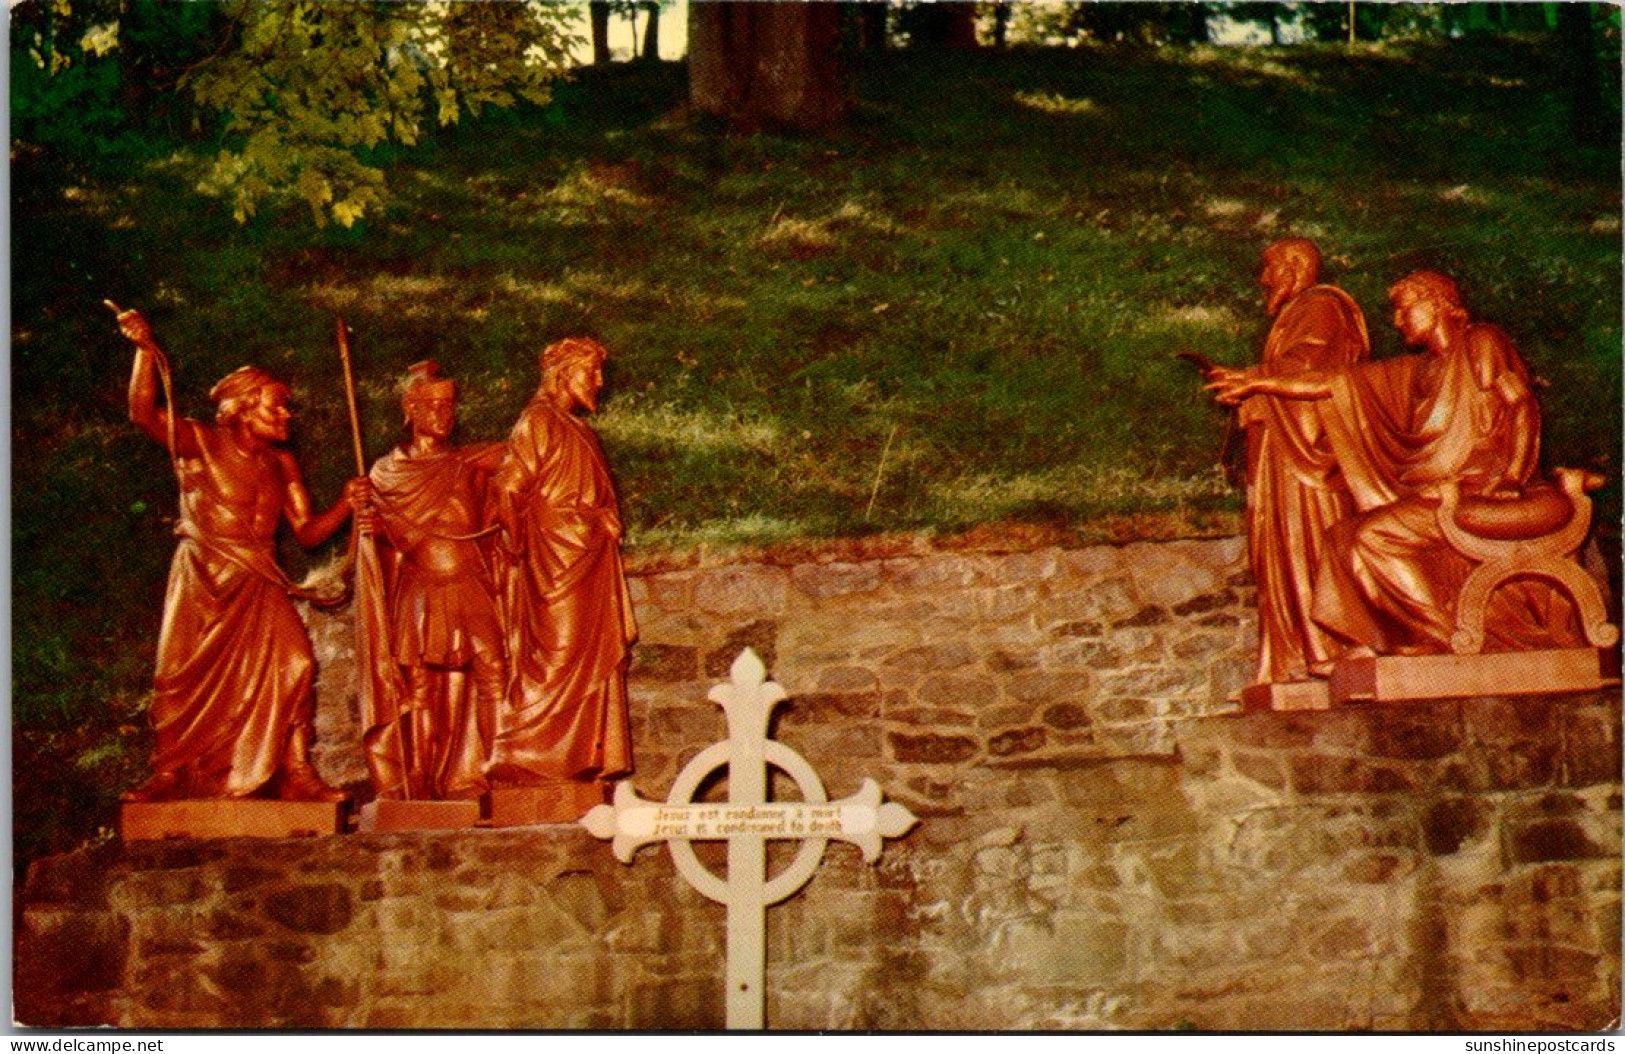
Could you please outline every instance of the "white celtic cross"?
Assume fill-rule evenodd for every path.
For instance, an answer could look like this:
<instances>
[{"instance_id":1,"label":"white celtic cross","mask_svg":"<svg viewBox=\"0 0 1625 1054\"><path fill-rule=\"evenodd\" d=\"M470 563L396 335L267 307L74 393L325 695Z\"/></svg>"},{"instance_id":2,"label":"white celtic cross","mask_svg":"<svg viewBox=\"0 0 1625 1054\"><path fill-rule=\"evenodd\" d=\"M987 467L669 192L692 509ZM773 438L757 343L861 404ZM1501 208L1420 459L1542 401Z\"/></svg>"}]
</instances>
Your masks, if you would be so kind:
<instances>
[{"instance_id":1,"label":"white celtic cross","mask_svg":"<svg viewBox=\"0 0 1625 1054\"><path fill-rule=\"evenodd\" d=\"M830 803L819 776L801 755L766 735L773 707L787 697L783 687L768 680L761 659L747 647L730 669L731 683L713 686L708 697L724 708L730 737L705 749L681 769L664 804L642 800L628 781L617 784L612 805L597 805L580 821L594 836L612 840L615 857L629 864L639 846L664 840L680 874L703 895L728 907L726 1024L729 1029L762 1029L765 1016L765 908L788 898L811 879L831 838L857 845L867 863L878 861L883 838L897 838L917 824L917 818L900 803L883 803L879 786L867 777L853 796ZM701 864L690 842L723 839L729 843L726 881ZM790 867L770 878L765 867L767 839L804 840ZM726 766L729 795L727 804L694 803L693 796L708 775ZM767 801L769 764L791 776L804 800L778 803Z\"/></svg>"}]
</instances>

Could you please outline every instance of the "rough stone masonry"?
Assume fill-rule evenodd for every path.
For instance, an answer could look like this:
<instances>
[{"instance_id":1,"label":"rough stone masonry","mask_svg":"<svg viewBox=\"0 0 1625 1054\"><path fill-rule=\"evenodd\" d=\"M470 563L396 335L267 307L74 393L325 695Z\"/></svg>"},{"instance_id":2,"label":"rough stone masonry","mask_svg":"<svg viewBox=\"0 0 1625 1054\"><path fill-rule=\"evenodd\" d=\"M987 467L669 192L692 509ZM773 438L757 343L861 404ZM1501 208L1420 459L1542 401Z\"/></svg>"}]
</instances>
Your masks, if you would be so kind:
<instances>
[{"instance_id":1,"label":"rough stone masonry","mask_svg":"<svg viewBox=\"0 0 1625 1054\"><path fill-rule=\"evenodd\" d=\"M1241 540L1229 539L992 552L829 553L643 569L632 580L642 632L632 676L637 789L662 798L680 765L726 732L706 692L747 644L791 694L772 733L810 760L837 798L870 774L923 821L871 868L837 844L805 891L768 915L768 1024L785 1029L1590 1030L1617 1022L1620 985L1620 700L1617 692L1242 717L1230 699L1250 671L1254 618ZM96 845L34 866L22 898L17 957L17 1017L28 1024L145 1027L720 1028L723 910L687 888L664 858L624 866L586 832L567 827L295 840ZM345 618L320 616L311 625L322 659L319 762L328 778L362 789Z\"/></svg>"}]
</instances>

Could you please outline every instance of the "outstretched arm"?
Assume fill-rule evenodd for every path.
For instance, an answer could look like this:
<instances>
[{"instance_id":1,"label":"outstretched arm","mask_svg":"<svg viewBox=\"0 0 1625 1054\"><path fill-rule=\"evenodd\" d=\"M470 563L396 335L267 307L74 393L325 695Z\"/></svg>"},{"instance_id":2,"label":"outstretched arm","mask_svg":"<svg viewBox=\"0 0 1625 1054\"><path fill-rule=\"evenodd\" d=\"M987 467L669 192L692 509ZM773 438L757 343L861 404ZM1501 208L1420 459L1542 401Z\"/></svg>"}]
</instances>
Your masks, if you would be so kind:
<instances>
[{"instance_id":1,"label":"outstretched arm","mask_svg":"<svg viewBox=\"0 0 1625 1054\"><path fill-rule=\"evenodd\" d=\"M487 506L489 518L500 527L500 543L509 554L517 554L523 550L525 542L520 506L521 497L515 486L517 481L505 470L501 475L493 479L487 493Z\"/></svg>"},{"instance_id":2,"label":"outstretched arm","mask_svg":"<svg viewBox=\"0 0 1625 1054\"><path fill-rule=\"evenodd\" d=\"M1255 367L1240 369L1215 366L1206 374L1208 381L1204 389L1214 392L1218 402L1233 406L1254 395L1266 395L1295 400L1316 400L1329 398L1332 392L1329 375L1313 372L1306 372L1289 376L1266 376Z\"/></svg>"},{"instance_id":3,"label":"outstretched arm","mask_svg":"<svg viewBox=\"0 0 1625 1054\"><path fill-rule=\"evenodd\" d=\"M172 408L158 406L158 373L161 368L167 370L167 359L155 340L149 323L136 310L118 311L117 316L121 332L136 346L128 395L129 419L145 433L167 446L174 441L174 454L178 456L197 456L201 453L193 430L184 419L175 419L172 437Z\"/></svg>"},{"instance_id":4,"label":"outstretched arm","mask_svg":"<svg viewBox=\"0 0 1625 1054\"><path fill-rule=\"evenodd\" d=\"M366 477L357 477L346 483L343 497L330 508L320 513L312 513L310 498L293 455L285 451L280 451L286 488L284 514L298 541L304 548L311 548L329 539L354 511L361 510L368 516L367 527L372 525L369 503L370 483Z\"/></svg>"}]
</instances>

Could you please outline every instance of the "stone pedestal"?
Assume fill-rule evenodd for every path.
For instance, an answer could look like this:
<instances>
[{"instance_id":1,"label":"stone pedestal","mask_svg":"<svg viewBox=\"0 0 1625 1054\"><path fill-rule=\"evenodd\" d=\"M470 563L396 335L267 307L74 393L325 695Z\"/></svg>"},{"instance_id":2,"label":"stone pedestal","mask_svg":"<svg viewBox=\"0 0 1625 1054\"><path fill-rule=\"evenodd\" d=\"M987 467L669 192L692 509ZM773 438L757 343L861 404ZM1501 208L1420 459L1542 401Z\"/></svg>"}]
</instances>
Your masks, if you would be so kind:
<instances>
[{"instance_id":1,"label":"stone pedestal","mask_svg":"<svg viewBox=\"0 0 1625 1054\"><path fill-rule=\"evenodd\" d=\"M1614 649L1579 648L1466 655L1382 656L1341 660L1328 680L1250 685L1240 693L1244 711L1318 711L1352 703L1390 703L1485 696L1530 695L1593 691L1620 683L1620 658Z\"/></svg>"},{"instance_id":2,"label":"stone pedestal","mask_svg":"<svg viewBox=\"0 0 1625 1054\"><path fill-rule=\"evenodd\" d=\"M597 782L561 782L521 787L494 788L490 793L492 826L503 827L555 823L575 823L591 809L608 801L607 785Z\"/></svg>"},{"instance_id":3,"label":"stone pedestal","mask_svg":"<svg viewBox=\"0 0 1625 1054\"><path fill-rule=\"evenodd\" d=\"M1244 712L1271 711L1315 711L1332 709L1333 703L1328 684L1324 679L1300 682L1254 684L1244 689L1240 696Z\"/></svg>"},{"instance_id":4,"label":"stone pedestal","mask_svg":"<svg viewBox=\"0 0 1625 1054\"><path fill-rule=\"evenodd\" d=\"M342 830L344 803L312 802L248 799L188 800L121 804L119 825L120 835L126 841L236 837L281 838L339 834Z\"/></svg>"},{"instance_id":5,"label":"stone pedestal","mask_svg":"<svg viewBox=\"0 0 1625 1054\"><path fill-rule=\"evenodd\" d=\"M360 811L358 827L359 831L379 833L467 828L477 826L482 818L478 800L423 801L379 800L363 806Z\"/></svg>"},{"instance_id":6,"label":"stone pedestal","mask_svg":"<svg viewBox=\"0 0 1625 1054\"><path fill-rule=\"evenodd\" d=\"M1575 648L1465 655L1387 656L1340 660L1329 679L1332 703L1376 703L1434 699L1564 693L1590 691L1619 684L1619 655L1611 649Z\"/></svg>"}]
</instances>

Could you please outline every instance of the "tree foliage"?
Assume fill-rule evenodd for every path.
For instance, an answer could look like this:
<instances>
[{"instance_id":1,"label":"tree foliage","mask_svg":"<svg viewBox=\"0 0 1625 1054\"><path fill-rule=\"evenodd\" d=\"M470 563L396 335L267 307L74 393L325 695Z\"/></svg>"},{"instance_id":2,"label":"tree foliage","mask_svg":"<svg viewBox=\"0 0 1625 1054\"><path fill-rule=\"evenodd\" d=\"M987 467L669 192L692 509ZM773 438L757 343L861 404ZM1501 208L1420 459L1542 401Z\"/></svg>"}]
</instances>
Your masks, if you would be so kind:
<instances>
[{"instance_id":1,"label":"tree foliage","mask_svg":"<svg viewBox=\"0 0 1625 1054\"><path fill-rule=\"evenodd\" d=\"M1205 43L1208 38L1207 24L1212 5L1197 3L1074 4L1068 10L1069 30L1083 38L1103 42L1155 44L1180 44Z\"/></svg>"},{"instance_id":2,"label":"tree foliage","mask_svg":"<svg viewBox=\"0 0 1625 1054\"><path fill-rule=\"evenodd\" d=\"M572 40L552 4L485 4L435 2L347 3L330 1L272 5L244 2L229 9L230 47L186 74L182 83L203 109L220 114L224 141L207 186L230 197L239 220L291 190L307 203L318 225L330 218L347 227L385 199L383 171L367 163L366 152L385 143L416 144L427 121L446 126L487 106L508 107L518 99L540 104L549 98L549 83L562 74Z\"/></svg>"},{"instance_id":3,"label":"tree foliage","mask_svg":"<svg viewBox=\"0 0 1625 1054\"><path fill-rule=\"evenodd\" d=\"M164 3L159 0L23 0L11 6L11 112L13 141L83 157L117 156L138 149L141 129L152 122L168 125L176 109L164 102L176 82L176 71L204 58L218 5Z\"/></svg>"},{"instance_id":4,"label":"tree foliage","mask_svg":"<svg viewBox=\"0 0 1625 1054\"><path fill-rule=\"evenodd\" d=\"M13 9L14 135L28 143L80 153L118 151L159 111L183 109L193 132L217 136L220 145L204 188L228 198L239 221L266 205L303 200L318 226L334 220L347 227L382 204L388 191L375 154L384 144L414 145L428 128L522 100L544 104L574 45L571 12L554 0L465 4L446 0L309 0L305 2L242 0L177 4L148 0L25 0Z\"/></svg>"}]
</instances>

